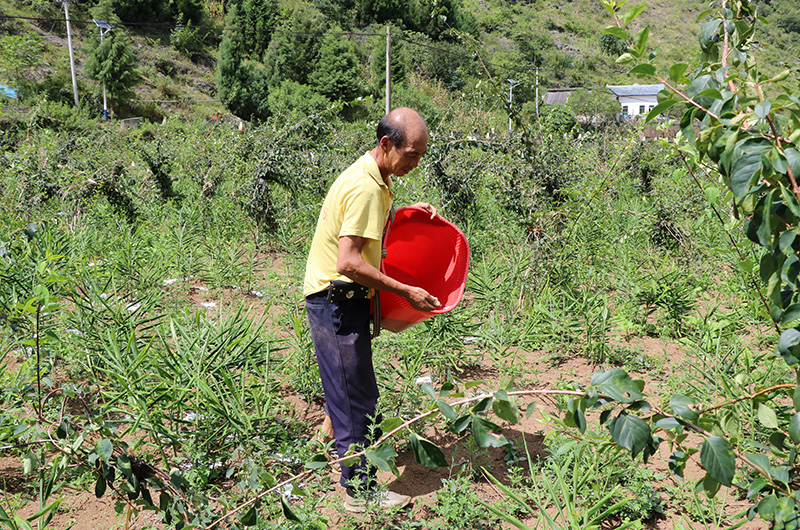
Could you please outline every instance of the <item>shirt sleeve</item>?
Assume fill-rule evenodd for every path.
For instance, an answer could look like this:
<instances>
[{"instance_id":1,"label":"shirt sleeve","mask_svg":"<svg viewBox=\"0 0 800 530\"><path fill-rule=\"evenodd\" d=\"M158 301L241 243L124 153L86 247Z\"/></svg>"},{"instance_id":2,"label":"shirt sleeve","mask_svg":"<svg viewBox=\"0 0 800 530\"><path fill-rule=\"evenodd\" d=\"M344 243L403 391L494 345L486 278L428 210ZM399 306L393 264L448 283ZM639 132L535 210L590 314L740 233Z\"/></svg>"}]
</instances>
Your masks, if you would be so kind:
<instances>
[{"instance_id":1,"label":"shirt sleeve","mask_svg":"<svg viewBox=\"0 0 800 530\"><path fill-rule=\"evenodd\" d=\"M355 236L380 241L383 229L383 218L381 190L377 185L364 178L361 185L349 191L343 198L343 215L339 237L348 236Z\"/></svg>"}]
</instances>

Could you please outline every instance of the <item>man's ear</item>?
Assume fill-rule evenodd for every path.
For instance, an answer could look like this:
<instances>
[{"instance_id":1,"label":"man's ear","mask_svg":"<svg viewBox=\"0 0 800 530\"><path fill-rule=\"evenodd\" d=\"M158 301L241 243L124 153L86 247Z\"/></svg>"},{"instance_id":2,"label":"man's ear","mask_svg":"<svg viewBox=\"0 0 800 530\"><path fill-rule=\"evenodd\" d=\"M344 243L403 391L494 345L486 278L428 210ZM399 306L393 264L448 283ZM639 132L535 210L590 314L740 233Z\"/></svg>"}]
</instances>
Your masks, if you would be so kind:
<instances>
[{"instance_id":1,"label":"man's ear","mask_svg":"<svg viewBox=\"0 0 800 530\"><path fill-rule=\"evenodd\" d=\"M384 151L388 152L390 148L391 141L388 137L388 136L384 135L380 140L379 145Z\"/></svg>"}]
</instances>

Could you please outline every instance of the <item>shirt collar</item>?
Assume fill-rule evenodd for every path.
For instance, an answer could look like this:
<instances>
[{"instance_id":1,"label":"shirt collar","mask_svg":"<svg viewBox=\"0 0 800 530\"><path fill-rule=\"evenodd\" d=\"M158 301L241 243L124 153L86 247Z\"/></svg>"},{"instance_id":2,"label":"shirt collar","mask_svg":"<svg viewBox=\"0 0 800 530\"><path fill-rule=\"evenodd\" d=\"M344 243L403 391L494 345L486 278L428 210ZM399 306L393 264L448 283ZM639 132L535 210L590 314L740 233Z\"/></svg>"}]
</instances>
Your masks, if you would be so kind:
<instances>
[{"instance_id":1,"label":"shirt collar","mask_svg":"<svg viewBox=\"0 0 800 530\"><path fill-rule=\"evenodd\" d=\"M385 187L391 191L393 186L393 182L390 174L385 181L382 177L377 162L368 151L364 156L367 169L370 176L381 186Z\"/></svg>"}]
</instances>

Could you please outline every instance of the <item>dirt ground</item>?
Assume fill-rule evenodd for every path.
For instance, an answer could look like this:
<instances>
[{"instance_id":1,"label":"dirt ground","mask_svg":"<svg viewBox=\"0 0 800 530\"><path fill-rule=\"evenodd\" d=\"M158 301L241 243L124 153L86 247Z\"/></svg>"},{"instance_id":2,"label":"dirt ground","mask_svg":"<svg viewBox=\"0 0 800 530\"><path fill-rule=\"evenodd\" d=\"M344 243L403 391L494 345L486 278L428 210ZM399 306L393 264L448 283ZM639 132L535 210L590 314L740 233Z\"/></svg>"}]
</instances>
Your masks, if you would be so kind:
<instances>
[{"instance_id":1,"label":"dirt ground","mask_svg":"<svg viewBox=\"0 0 800 530\"><path fill-rule=\"evenodd\" d=\"M151 513L144 512L129 520L114 512L114 498L109 494L98 500L88 485L86 490L68 487L63 490L61 504L50 528L79 530L159 528L163 527ZM409 451L401 451L397 461L399 477L386 472L378 478L394 491L414 497L410 520L433 519L437 493L450 472L449 468L431 469L418 465ZM520 350L513 352L527 369L526 382L520 389L552 389L558 381L590 381L592 374L600 368L590 365L584 358L562 358L555 362L543 352L529 352ZM676 345L652 337L635 337L628 343L619 338L619 342L656 360L664 377L643 377L654 386L644 388L647 396L659 396L671 373L686 369L687 354ZM23 518L34 514L39 508L33 501L24 502L24 493L31 491L30 479L22 474L20 458L5 456L0 450L0 503L9 514L16 512ZM537 411L517 425L504 425L504 436L523 448L522 438L533 456L544 456L546 452L543 446L544 435L550 427L542 419L542 413L558 413L555 404L547 399L537 399ZM300 396L289 393L286 398L298 419L308 425L309 434L314 433L322 422L324 414L319 404L305 402ZM656 530L691 529L694 525L681 517L684 507L666 504L664 516L648 522L646 528ZM341 509L342 491L338 488L323 502L321 514L329 518L329 528L340 528L345 517L354 517ZM459 437L431 427L425 436L441 447L446 454L459 458ZM277 306L269 306L257 296L248 294L242 296L253 304L253 315L262 315L274 324L284 318ZM222 300L212 300L210 291L199 286L191 289L190 300L210 312L219 310ZM472 488L478 497L490 503L501 500L502 494L489 480L473 481ZM507 465L504 460L506 452L503 448L488 450L482 463L502 475ZM673 480L667 469L668 452L663 443L660 452L648 465L665 477L663 487ZM469 379L487 381L487 390L498 382L499 372L495 367L486 366L469 373ZM726 506L726 514L733 514L741 511L749 505L732 494ZM685 472L686 480L695 480L703 475L696 462L689 461ZM740 527L746 530L767 528L764 523L757 520ZM338 474L331 471L331 480L338 484ZM522 522L533 525L536 519L532 517ZM371 527L367 521L361 527ZM7 369L14 370L12 362Z\"/></svg>"}]
</instances>

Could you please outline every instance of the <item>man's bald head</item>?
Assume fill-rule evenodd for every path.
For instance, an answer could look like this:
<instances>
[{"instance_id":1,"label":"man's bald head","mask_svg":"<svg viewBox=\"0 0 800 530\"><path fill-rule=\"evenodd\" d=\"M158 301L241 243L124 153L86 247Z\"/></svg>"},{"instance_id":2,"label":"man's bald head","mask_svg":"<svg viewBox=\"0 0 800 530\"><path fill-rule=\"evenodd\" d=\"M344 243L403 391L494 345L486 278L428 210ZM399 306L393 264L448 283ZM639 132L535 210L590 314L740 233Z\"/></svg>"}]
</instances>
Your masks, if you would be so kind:
<instances>
[{"instance_id":1,"label":"man's bald head","mask_svg":"<svg viewBox=\"0 0 800 530\"><path fill-rule=\"evenodd\" d=\"M423 135L427 137L427 127L421 115L411 108L405 107L399 107L391 111L382 118L379 123L376 130L377 142L379 143L384 136L388 137L396 147L402 147L408 139L407 135Z\"/></svg>"},{"instance_id":2,"label":"man's bald head","mask_svg":"<svg viewBox=\"0 0 800 530\"><path fill-rule=\"evenodd\" d=\"M418 164L421 157L427 151L428 141L428 131L422 116L411 108L401 107L391 111L380 120L377 129L377 146L370 152L377 163L382 176L386 182L390 175L402 176L413 170Z\"/></svg>"}]
</instances>

